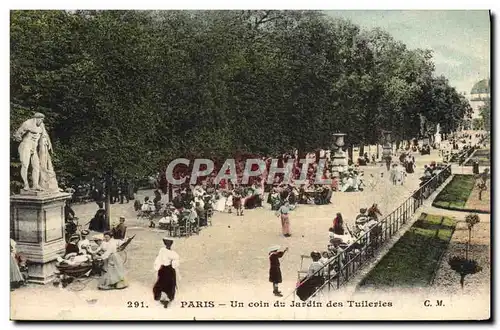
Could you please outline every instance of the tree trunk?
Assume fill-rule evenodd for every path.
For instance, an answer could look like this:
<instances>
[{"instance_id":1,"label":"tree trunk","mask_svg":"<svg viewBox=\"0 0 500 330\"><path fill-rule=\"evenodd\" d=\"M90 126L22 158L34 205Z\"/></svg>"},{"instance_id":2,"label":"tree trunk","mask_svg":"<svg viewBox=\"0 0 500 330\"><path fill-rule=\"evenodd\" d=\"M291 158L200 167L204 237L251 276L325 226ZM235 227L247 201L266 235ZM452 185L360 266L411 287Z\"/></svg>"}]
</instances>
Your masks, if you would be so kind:
<instances>
[{"instance_id":1,"label":"tree trunk","mask_svg":"<svg viewBox=\"0 0 500 330\"><path fill-rule=\"evenodd\" d=\"M167 183L168 187L168 202L171 202L173 199L173 188L171 183Z\"/></svg>"},{"instance_id":2,"label":"tree trunk","mask_svg":"<svg viewBox=\"0 0 500 330\"><path fill-rule=\"evenodd\" d=\"M364 146L365 148L364 144L360 144L359 155L361 158L364 154Z\"/></svg>"},{"instance_id":3,"label":"tree trunk","mask_svg":"<svg viewBox=\"0 0 500 330\"><path fill-rule=\"evenodd\" d=\"M399 150L401 142L398 138L396 141L396 153L397 151L398 150Z\"/></svg>"},{"instance_id":4,"label":"tree trunk","mask_svg":"<svg viewBox=\"0 0 500 330\"><path fill-rule=\"evenodd\" d=\"M106 185L105 189L106 193L105 207L106 213L105 222L105 230L109 230L110 228L110 216L111 188L111 175L107 173L105 183L106 181Z\"/></svg>"},{"instance_id":5,"label":"tree trunk","mask_svg":"<svg viewBox=\"0 0 500 330\"><path fill-rule=\"evenodd\" d=\"M348 148L348 158L352 163L353 161L353 152L354 146L352 145L351 144Z\"/></svg>"},{"instance_id":6,"label":"tree trunk","mask_svg":"<svg viewBox=\"0 0 500 330\"><path fill-rule=\"evenodd\" d=\"M462 290L464 288L464 284L465 274L461 274L460 277L460 282Z\"/></svg>"}]
</instances>

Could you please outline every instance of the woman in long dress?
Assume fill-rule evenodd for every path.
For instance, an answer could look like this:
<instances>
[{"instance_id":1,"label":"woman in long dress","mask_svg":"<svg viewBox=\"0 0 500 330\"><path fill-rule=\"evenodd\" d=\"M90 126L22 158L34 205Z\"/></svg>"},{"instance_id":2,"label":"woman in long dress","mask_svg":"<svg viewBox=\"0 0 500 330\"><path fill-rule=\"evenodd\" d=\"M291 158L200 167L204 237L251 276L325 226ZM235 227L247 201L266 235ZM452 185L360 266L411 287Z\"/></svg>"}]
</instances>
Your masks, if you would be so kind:
<instances>
[{"instance_id":1,"label":"woman in long dress","mask_svg":"<svg viewBox=\"0 0 500 330\"><path fill-rule=\"evenodd\" d=\"M171 249L174 240L167 238L163 238L163 242L165 246L161 248L154 262L154 268L157 273L157 280L153 288L154 300L162 303L165 308L167 308L169 303L174 300L176 292L177 282L177 272L180 262L179 255ZM167 300L162 298L162 293L167 296Z\"/></svg>"},{"instance_id":2,"label":"woman in long dress","mask_svg":"<svg viewBox=\"0 0 500 330\"><path fill-rule=\"evenodd\" d=\"M24 284L25 280L20 270L18 262L16 258L16 243L11 238L10 243L10 280L11 286L12 288L16 288Z\"/></svg>"},{"instance_id":3,"label":"woman in long dress","mask_svg":"<svg viewBox=\"0 0 500 330\"><path fill-rule=\"evenodd\" d=\"M311 257L313 261L309 267L307 276L300 281L301 285L298 287L296 292L298 297L303 301L307 300L310 296L316 292L316 290L325 282L323 275L325 269L324 264L320 262L321 254L317 251L311 252Z\"/></svg>"},{"instance_id":4,"label":"woman in long dress","mask_svg":"<svg viewBox=\"0 0 500 330\"><path fill-rule=\"evenodd\" d=\"M99 249L102 254L101 257L104 263L103 266L104 273L100 278L98 287L100 290L121 289L126 288L128 285L125 279L125 272L123 262L117 251L117 242L112 237L112 235L109 231L104 234L104 240Z\"/></svg>"},{"instance_id":5,"label":"woman in long dress","mask_svg":"<svg viewBox=\"0 0 500 330\"><path fill-rule=\"evenodd\" d=\"M334 217L333 226L333 232L337 235L344 235L344 224L343 219L341 213L337 213L335 219Z\"/></svg>"},{"instance_id":6,"label":"woman in long dress","mask_svg":"<svg viewBox=\"0 0 500 330\"><path fill-rule=\"evenodd\" d=\"M279 218L280 216L282 228L282 233L284 237L289 237L291 236L290 227L289 212L290 214L290 205L288 201L285 201L284 205L281 206L276 213Z\"/></svg>"},{"instance_id":7,"label":"woman in long dress","mask_svg":"<svg viewBox=\"0 0 500 330\"><path fill-rule=\"evenodd\" d=\"M215 205L214 209L219 212L224 212L227 199L221 190L219 190L218 194L218 198L215 204Z\"/></svg>"}]
</instances>

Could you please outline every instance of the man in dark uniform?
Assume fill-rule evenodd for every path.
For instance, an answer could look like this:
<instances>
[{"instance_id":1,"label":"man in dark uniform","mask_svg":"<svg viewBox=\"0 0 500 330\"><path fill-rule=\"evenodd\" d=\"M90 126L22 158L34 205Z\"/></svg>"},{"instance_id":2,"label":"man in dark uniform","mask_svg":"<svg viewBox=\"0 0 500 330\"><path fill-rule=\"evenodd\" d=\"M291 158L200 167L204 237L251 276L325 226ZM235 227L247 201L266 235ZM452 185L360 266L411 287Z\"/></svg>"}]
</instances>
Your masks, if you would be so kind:
<instances>
[{"instance_id":1,"label":"man in dark uniform","mask_svg":"<svg viewBox=\"0 0 500 330\"><path fill-rule=\"evenodd\" d=\"M125 237L127 228L125 224L125 217L121 215L119 221L121 222L114 228L113 229L113 233L114 239L123 240Z\"/></svg>"}]
</instances>

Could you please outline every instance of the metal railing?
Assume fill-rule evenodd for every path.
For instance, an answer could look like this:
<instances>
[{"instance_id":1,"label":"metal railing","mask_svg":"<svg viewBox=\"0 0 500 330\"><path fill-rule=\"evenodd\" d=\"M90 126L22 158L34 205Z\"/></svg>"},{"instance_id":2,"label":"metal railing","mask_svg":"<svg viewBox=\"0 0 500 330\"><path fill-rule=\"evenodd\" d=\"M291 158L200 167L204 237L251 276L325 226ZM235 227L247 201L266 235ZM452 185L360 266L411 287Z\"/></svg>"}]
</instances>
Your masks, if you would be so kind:
<instances>
[{"instance_id":1,"label":"metal railing","mask_svg":"<svg viewBox=\"0 0 500 330\"><path fill-rule=\"evenodd\" d=\"M306 300L308 300L314 297L326 287L329 291L333 289L338 289L356 275L359 269L367 263L371 262L376 254L400 229L417 211L417 210L430 195L452 175L451 163L443 169L421 185L418 189L397 208L345 249L332 258L312 275L308 276L298 284L292 293L295 295L300 287L307 286L307 281L309 277L322 278L320 286L315 288L313 292Z\"/></svg>"}]
</instances>

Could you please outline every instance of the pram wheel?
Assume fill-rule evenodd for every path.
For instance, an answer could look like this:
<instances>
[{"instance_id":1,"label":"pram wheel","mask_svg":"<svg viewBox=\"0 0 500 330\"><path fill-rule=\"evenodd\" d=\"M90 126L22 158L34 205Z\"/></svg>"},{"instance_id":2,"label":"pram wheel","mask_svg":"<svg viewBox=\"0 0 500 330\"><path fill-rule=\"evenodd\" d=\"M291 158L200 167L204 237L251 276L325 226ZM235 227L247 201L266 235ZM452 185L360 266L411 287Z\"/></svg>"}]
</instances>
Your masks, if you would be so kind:
<instances>
[{"instance_id":1,"label":"pram wheel","mask_svg":"<svg viewBox=\"0 0 500 330\"><path fill-rule=\"evenodd\" d=\"M125 264L127 260L127 254L125 250L123 250L117 253L120 255L120 256L123 262L123 264Z\"/></svg>"},{"instance_id":2,"label":"pram wheel","mask_svg":"<svg viewBox=\"0 0 500 330\"><path fill-rule=\"evenodd\" d=\"M73 283L68 284L68 289L72 291L79 291L83 290L86 286L86 283L81 279L75 279L71 282Z\"/></svg>"}]
</instances>

